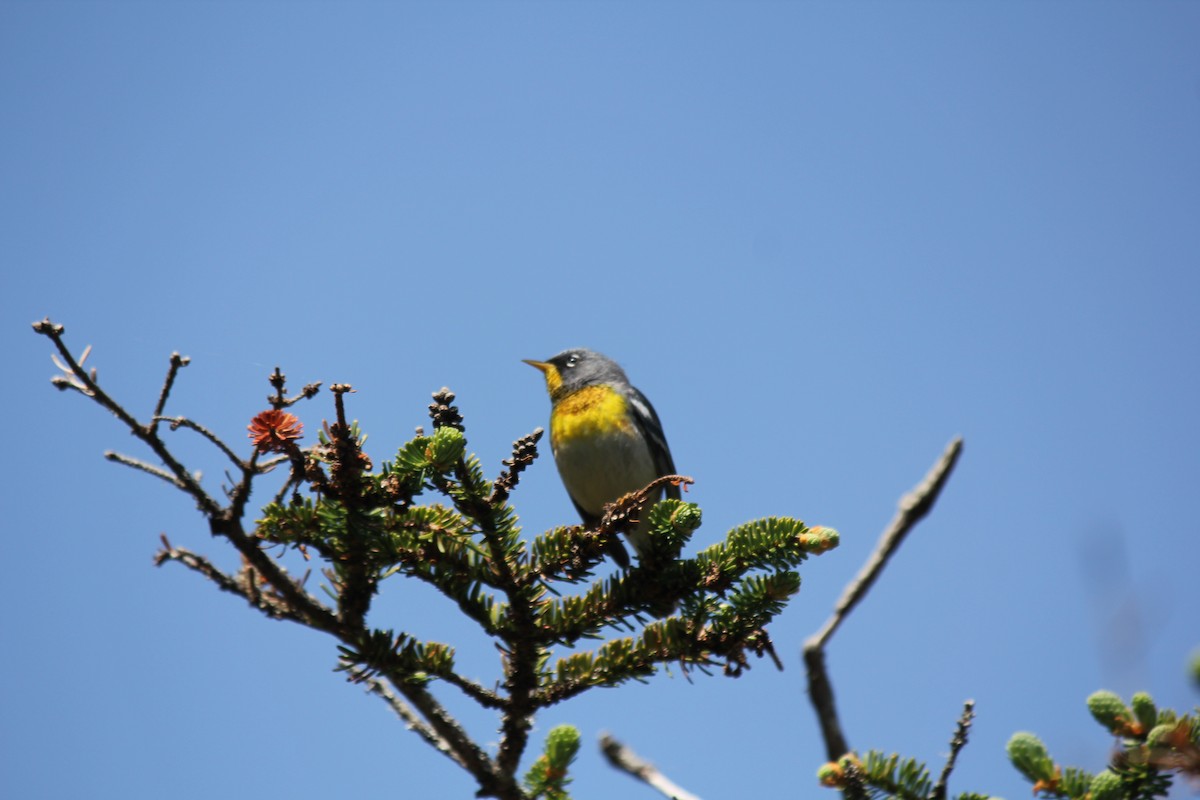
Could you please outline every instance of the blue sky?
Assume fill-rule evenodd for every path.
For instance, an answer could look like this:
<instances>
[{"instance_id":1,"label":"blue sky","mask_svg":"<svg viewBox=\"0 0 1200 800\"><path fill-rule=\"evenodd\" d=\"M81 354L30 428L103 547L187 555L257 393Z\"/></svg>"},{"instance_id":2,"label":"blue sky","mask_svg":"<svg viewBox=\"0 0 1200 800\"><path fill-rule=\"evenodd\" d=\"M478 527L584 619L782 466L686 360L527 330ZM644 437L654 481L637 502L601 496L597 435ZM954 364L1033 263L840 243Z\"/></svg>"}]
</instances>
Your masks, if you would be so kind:
<instances>
[{"instance_id":1,"label":"blue sky","mask_svg":"<svg viewBox=\"0 0 1200 800\"><path fill-rule=\"evenodd\" d=\"M1110 744L1082 705L1093 689L1150 690L1164 705L1194 706L1183 665L1198 644L1200 429L1197 419L1200 277L1200 6L1193 3L588 3L428 4L7 2L0 5L0 364L8 378L9 452L0 479L8 601L0 618L0 789L13 797L401 796L467 798L474 784L335 673L333 643L296 626L266 621L182 569L150 566L160 535L233 564L186 499L150 478L104 462L106 448L144 455L106 412L49 387L51 347L28 324L50 314L131 409L148 414L172 349L192 357L169 406L240 442L278 363L294 382L353 383L352 409L382 461L423 422L429 392L447 384L458 392L472 447L495 473L514 439L547 420L541 377L520 362L583 343L616 357L659 410L675 456L706 516L696 547L753 517L782 513L840 529L843 547L805 565L803 590L772 630L787 671L762 663L741 679L658 677L648 685L593 693L542 715L535 737L562 721L579 725L587 742L576 771L579 797L656 795L604 766L592 742L609 729L702 797L820 796L813 775L823 756L797 656L908 491L954 435L965 436L965 454L941 501L831 645L829 662L850 743L940 761L963 699L977 700L978 721L951 788L1021 798L1029 791L1002 754L1014 730L1036 730L1060 760L1098 769ZM486 682L498 675L495 651L439 598L398 582L380 596L376 621L457 645L465 672ZM574 519L547 452L513 497L530 532ZM221 460L180 431L179 450L218 487ZM481 741L495 742L491 719L447 696ZM310 432L333 412L325 394L301 409Z\"/></svg>"}]
</instances>

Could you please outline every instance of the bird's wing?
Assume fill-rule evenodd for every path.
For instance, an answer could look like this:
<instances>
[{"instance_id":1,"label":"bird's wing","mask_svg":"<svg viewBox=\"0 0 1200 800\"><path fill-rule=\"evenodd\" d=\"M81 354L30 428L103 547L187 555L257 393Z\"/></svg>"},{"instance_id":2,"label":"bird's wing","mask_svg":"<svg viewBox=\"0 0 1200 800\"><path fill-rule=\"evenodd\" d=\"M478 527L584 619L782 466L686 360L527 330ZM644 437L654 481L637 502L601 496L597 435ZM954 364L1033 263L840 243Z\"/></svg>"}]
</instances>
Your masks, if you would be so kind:
<instances>
[{"instance_id":1,"label":"bird's wing","mask_svg":"<svg viewBox=\"0 0 1200 800\"><path fill-rule=\"evenodd\" d=\"M631 395L630 399L638 413L634 415L636 421L643 436L651 446L655 469L658 476L676 474L676 469L658 416L651 403L639 390L631 387ZM666 487L666 496L673 499L681 499L681 491L679 485L671 484Z\"/></svg>"}]
</instances>

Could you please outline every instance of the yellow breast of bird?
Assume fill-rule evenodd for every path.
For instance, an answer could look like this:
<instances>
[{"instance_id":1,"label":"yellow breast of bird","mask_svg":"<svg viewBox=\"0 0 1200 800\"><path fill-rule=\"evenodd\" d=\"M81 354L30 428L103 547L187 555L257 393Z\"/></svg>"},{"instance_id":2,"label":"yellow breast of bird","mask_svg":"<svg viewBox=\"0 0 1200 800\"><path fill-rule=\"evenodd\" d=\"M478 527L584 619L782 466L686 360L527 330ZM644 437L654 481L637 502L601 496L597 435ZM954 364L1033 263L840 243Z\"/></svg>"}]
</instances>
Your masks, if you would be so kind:
<instances>
[{"instance_id":1,"label":"yellow breast of bird","mask_svg":"<svg viewBox=\"0 0 1200 800\"><path fill-rule=\"evenodd\" d=\"M628 417L626 401L621 394L603 386L586 387L559 401L551 419L551 445L560 476L574 501L591 514L600 515L604 505L631 491L641 489L657 477L651 455L639 429Z\"/></svg>"}]
</instances>

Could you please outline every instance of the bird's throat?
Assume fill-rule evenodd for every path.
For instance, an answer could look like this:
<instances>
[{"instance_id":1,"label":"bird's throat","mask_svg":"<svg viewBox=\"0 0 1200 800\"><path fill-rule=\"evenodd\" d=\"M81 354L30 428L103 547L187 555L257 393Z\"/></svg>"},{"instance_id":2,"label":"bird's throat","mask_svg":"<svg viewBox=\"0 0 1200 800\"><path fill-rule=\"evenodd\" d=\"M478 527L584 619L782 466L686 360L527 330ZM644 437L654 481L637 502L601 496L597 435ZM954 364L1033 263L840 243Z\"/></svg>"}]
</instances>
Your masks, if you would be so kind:
<instances>
[{"instance_id":1,"label":"bird's throat","mask_svg":"<svg viewBox=\"0 0 1200 800\"><path fill-rule=\"evenodd\" d=\"M626 411L626 400L621 394L604 385L595 385L578 390L558 402L551 419L551 445L572 441L580 437L588 438L602 436L626 429L630 424Z\"/></svg>"}]
</instances>

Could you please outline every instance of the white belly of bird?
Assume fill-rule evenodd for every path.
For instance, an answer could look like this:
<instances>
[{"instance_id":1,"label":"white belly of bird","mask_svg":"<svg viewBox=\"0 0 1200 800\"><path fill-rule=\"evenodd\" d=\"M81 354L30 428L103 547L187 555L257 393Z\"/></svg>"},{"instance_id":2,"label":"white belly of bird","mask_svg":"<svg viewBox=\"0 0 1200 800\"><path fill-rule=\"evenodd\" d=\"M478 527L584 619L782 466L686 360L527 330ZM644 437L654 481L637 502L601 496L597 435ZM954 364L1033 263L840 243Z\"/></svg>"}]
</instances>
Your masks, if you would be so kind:
<instances>
[{"instance_id":1,"label":"white belly of bird","mask_svg":"<svg viewBox=\"0 0 1200 800\"><path fill-rule=\"evenodd\" d=\"M593 437L585 442L576 441L554 448L555 460L564 483L575 502L589 513L598 516L602 514L604 505L629 492L640 490L658 477L648 448L640 436L632 437L622 433ZM630 537L631 543L638 549L640 535L635 532Z\"/></svg>"}]
</instances>

